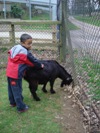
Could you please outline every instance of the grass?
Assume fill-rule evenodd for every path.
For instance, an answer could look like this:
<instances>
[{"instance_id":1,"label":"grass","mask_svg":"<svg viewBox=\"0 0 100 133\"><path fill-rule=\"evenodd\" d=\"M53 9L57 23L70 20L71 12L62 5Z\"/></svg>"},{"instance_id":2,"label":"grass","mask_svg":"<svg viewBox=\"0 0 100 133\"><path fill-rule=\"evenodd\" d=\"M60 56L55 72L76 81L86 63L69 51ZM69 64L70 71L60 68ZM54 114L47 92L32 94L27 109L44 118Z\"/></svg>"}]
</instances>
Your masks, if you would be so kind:
<instances>
[{"instance_id":1,"label":"grass","mask_svg":"<svg viewBox=\"0 0 100 133\"><path fill-rule=\"evenodd\" d=\"M24 29L28 30L26 29L31 30L40 30L38 31L43 30L50 30L51 29L51 25L49 24L35 24L33 25L21 25L22 30L23 29Z\"/></svg>"},{"instance_id":2,"label":"grass","mask_svg":"<svg viewBox=\"0 0 100 133\"><path fill-rule=\"evenodd\" d=\"M28 88L28 85L24 80L23 85L23 90L24 102L30 107L28 111L24 113L21 114L17 113L16 108L17 107L11 108L9 105L9 103L7 93L7 83L4 70L2 72L0 75L1 84L0 85L0 132L3 133L41 133L60 133L61 128L59 123L55 120L55 117L57 113L60 113L60 100L59 95L57 92L55 95L51 95L48 91L48 94L44 94L41 90L40 87L37 92L42 101L38 102L34 101L31 96Z\"/></svg>"},{"instance_id":3,"label":"grass","mask_svg":"<svg viewBox=\"0 0 100 133\"><path fill-rule=\"evenodd\" d=\"M79 28L72 23L70 22L69 21L68 26L69 30L78 30Z\"/></svg>"},{"instance_id":4,"label":"grass","mask_svg":"<svg viewBox=\"0 0 100 133\"><path fill-rule=\"evenodd\" d=\"M0 50L0 52L4 52L8 50L6 47L1 47Z\"/></svg>"},{"instance_id":5,"label":"grass","mask_svg":"<svg viewBox=\"0 0 100 133\"><path fill-rule=\"evenodd\" d=\"M34 20L50 20L50 18L49 13L43 13L41 14L36 15L31 19Z\"/></svg>"},{"instance_id":6,"label":"grass","mask_svg":"<svg viewBox=\"0 0 100 133\"><path fill-rule=\"evenodd\" d=\"M24 25L22 25L21 28L24 29L30 29L33 30L31 29L38 30L50 30L52 26L49 24L43 24L39 25L41 24L37 25L39 24L35 24L33 25L28 25L30 26ZM33 17L32 20L50 20L49 14L47 13L43 14L41 14ZM78 30L79 28L72 23L70 22L68 22L68 26L69 30Z\"/></svg>"},{"instance_id":7,"label":"grass","mask_svg":"<svg viewBox=\"0 0 100 133\"><path fill-rule=\"evenodd\" d=\"M75 16L76 19L80 21L88 23L96 26L100 27L100 19L99 21L98 16L91 16L93 17L85 16Z\"/></svg>"},{"instance_id":8,"label":"grass","mask_svg":"<svg viewBox=\"0 0 100 133\"><path fill-rule=\"evenodd\" d=\"M50 20L50 18L49 13L41 13L43 14L38 14L33 16L32 19L33 20ZM29 16L27 16L22 19L26 20L29 20Z\"/></svg>"},{"instance_id":9,"label":"grass","mask_svg":"<svg viewBox=\"0 0 100 133\"><path fill-rule=\"evenodd\" d=\"M31 29L38 30L50 30L51 29L51 25L49 24L35 24L33 25L27 25L29 26L25 25L21 25L21 28L24 29L28 29L33 30ZM38 14L33 16L31 20L50 20L50 18L49 13L41 13L43 14ZM25 17L24 21L25 20L28 20L30 18Z\"/></svg>"},{"instance_id":10,"label":"grass","mask_svg":"<svg viewBox=\"0 0 100 133\"><path fill-rule=\"evenodd\" d=\"M100 64L93 63L90 58L86 57L84 57L80 62L80 60L76 58L75 61L76 68L78 68L77 71L85 80L87 82L89 90L89 93L93 96L91 98L95 99L96 100L100 100L100 87L99 89L100 85L100 74L99 67L100 69ZM85 77L83 77L84 75L85 72L87 75L87 77L85 74Z\"/></svg>"}]
</instances>

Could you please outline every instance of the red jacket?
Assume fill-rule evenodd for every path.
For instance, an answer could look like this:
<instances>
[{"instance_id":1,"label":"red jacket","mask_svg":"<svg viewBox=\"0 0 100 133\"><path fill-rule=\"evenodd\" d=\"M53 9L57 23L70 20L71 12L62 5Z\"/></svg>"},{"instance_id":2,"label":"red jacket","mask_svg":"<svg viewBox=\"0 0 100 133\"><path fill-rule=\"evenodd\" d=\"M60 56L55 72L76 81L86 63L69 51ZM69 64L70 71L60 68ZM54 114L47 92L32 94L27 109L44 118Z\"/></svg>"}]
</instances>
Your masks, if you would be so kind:
<instances>
[{"instance_id":1,"label":"red jacket","mask_svg":"<svg viewBox=\"0 0 100 133\"><path fill-rule=\"evenodd\" d=\"M23 75L26 68L30 66L35 66L39 68L41 68L41 63L31 54L29 50L26 49L26 48L19 44L20 45L17 45L11 48L8 53L9 54L8 59L8 61L6 73L7 77L16 78L14 79L22 78Z\"/></svg>"}]
</instances>

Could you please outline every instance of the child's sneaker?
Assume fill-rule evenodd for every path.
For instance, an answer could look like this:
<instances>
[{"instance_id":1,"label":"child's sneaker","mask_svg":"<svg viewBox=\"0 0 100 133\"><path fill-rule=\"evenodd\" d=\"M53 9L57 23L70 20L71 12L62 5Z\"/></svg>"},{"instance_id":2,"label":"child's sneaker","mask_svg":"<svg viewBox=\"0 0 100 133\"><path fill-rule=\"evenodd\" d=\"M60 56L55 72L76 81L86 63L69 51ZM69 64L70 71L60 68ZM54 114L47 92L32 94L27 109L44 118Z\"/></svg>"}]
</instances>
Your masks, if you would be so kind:
<instances>
[{"instance_id":1,"label":"child's sneaker","mask_svg":"<svg viewBox=\"0 0 100 133\"><path fill-rule=\"evenodd\" d=\"M26 106L25 109L17 111L20 113L26 112L29 108L30 107Z\"/></svg>"}]
</instances>

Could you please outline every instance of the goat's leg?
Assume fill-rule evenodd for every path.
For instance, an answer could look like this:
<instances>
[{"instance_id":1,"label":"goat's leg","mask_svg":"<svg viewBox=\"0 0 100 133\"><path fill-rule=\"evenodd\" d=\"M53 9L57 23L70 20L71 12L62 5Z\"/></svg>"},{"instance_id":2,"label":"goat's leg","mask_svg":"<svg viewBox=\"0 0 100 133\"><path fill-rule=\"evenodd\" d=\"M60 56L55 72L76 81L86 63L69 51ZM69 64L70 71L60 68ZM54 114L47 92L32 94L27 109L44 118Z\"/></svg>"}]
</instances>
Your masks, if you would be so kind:
<instances>
[{"instance_id":1,"label":"goat's leg","mask_svg":"<svg viewBox=\"0 0 100 133\"><path fill-rule=\"evenodd\" d=\"M54 80L50 81L50 91L52 94L56 93L53 88L54 82Z\"/></svg>"},{"instance_id":2,"label":"goat's leg","mask_svg":"<svg viewBox=\"0 0 100 133\"><path fill-rule=\"evenodd\" d=\"M47 93L46 87L47 83L47 81L43 86L42 91L45 93Z\"/></svg>"},{"instance_id":3,"label":"goat's leg","mask_svg":"<svg viewBox=\"0 0 100 133\"><path fill-rule=\"evenodd\" d=\"M29 88L31 93L33 97L36 101L40 101L40 99L37 95L36 91L38 86L38 84L34 82L30 83L29 84Z\"/></svg>"}]
</instances>

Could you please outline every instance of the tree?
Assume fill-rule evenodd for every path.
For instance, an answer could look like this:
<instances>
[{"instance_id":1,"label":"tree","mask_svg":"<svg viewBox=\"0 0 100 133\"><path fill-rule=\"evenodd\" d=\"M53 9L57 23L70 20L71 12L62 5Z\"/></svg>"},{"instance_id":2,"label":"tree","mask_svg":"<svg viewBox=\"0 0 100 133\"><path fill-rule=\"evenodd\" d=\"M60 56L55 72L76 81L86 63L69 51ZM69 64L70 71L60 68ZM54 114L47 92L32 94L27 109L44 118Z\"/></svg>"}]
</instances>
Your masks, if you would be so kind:
<instances>
[{"instance_id":1,"label":"tree","mask_svg":"<svg viewBox=\"0 0 100 133\"><path fill-rule=\"evenodd\" d=\"M99 1L100 1L100 0L72 0L73 4L72 5L72 11L76 14L87 14L91 17L93 15L91 15L94 10L94 5L93 1L96 1L94 2Z\"/></svg>"},{"instance_id":2,"label":"tree","mask_svg":"<svg viewBox=\"0 0 100 133\"><path fill-rule=\"evenodd\" d=\"M92 1L97 8L98 11L100 11L100 0L92 0Z\"/></svg>"},{"instance_id":3,"label":"tree","mask_svg":"<svg viewBox=\"0 0 100 133\"><path fill-rule=\"evenodd\" d=\"M94 3L99 5L100 7L100 0L92 0Z\"/></svg>"},{"instance_id":4,"label":"tree","mask_svg":"<svg viewBox=\"0 0 100 133\"><path fill-rule=\"evenodd\" d=\"M24 10L18 5L15 4L11 6L11 11L15 19L16 18L21 18L22 14L23 16Z\"/></svg>"},{"instance_id":5,"label":"tree","mask_svg":"<svg viewBox=\"0 0 100 133\"><path fill-rule=\"evenodd\" d=\"M87 10L88 9L87 4L87 0L72 0L72 9L75 14L84 14Z\"/></svg>"}]
</instances>

